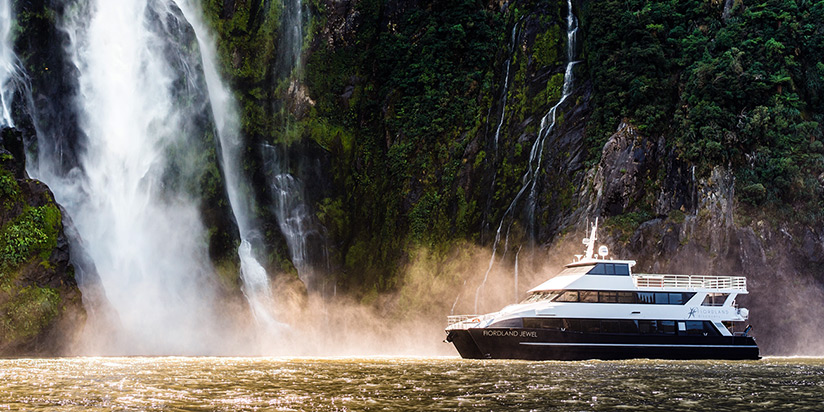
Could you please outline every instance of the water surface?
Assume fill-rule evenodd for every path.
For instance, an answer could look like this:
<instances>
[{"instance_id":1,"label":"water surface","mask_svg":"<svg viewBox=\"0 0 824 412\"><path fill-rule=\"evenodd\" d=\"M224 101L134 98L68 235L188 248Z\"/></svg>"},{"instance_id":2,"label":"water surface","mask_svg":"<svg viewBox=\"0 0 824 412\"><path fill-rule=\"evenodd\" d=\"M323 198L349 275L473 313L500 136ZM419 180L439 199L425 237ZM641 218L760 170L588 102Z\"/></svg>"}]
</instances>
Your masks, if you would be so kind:
<instances>
[{"instance_id":1,"label":"water surface","mask_svg":"<svg viewBox=\"0 0 824 412\"><path fill-rule=\"evenodd\" d=\"M76 358L0 360L0 410L143 410L147 411L362 410L741 410L824 410L824 359L772 358L756 361L664 361L654 360L560 362L493 361L466 360L455 358L136 358Z\"/></svg>"}]
</instances>

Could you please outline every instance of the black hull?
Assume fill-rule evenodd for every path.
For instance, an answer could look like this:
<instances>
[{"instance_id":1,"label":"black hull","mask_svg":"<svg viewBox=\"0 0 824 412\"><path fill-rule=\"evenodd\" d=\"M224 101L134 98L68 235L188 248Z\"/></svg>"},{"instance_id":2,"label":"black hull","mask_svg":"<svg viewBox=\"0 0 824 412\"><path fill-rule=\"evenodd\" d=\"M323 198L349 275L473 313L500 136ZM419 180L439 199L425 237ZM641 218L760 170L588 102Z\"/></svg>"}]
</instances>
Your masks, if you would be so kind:
<instances>
[{"instance_id":1,"label":"black hull","mask_svg":"<svg viewBox=\"0 0 824 412\"><path fill-rule=\"evenodd\" d=\"M751 360L760 359L758 348L753 337L729 336L683 336L639 335L635 336L595 334L527 329L478 329L449 330L446 340L453 343L463 358L482 359L566 360L584 360L591 359L614 360L640 358L671 359L706 359Z\"/></svg>"}]
</instances>

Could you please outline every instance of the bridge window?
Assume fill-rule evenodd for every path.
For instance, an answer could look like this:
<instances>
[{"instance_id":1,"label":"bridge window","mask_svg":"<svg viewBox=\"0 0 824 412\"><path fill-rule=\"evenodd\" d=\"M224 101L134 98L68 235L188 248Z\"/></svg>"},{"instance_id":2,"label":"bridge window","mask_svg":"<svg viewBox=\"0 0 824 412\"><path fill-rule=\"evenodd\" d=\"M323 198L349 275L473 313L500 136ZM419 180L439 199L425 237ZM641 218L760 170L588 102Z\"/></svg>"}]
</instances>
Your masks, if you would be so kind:
<instances>
[{"instance_id":1,"label":"bridge window","mask_svg":"<svg viewBox=\"0 0 824 412\"><path fill-rule=\"evenodd\" d=\"M628 264L622 263L597 263L594 267L587 272L587 274L596 275L609 275L628 276L630 273Z\"/></svg>"}]
</instances>

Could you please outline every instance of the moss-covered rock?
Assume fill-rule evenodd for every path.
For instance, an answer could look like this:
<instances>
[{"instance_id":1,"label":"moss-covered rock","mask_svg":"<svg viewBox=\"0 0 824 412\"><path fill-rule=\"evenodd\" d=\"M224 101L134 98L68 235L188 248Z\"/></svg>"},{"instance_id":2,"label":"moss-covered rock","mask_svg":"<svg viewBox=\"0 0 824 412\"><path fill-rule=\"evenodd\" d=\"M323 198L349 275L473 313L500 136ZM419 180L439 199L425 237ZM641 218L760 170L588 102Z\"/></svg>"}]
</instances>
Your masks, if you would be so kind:
<instances>
[{"instance_id":1,"label":"moss-covered rock","mask_svg":"<svg viewBox=\"0 0 824 412\"><path fill-rule=\"evenodd\" d=\"M59 354L71 345L77 332L82 329L85 316L73 268L69 260L69 245L63 230L62 214L51 192L43 183L25 177L22 161L0 146L0 191L2 203L0 207L0 354L6 355L29 354ZM13 129L3 129L2 134L4 145L14 147L20 143L21 134Z\"/></svg>"}]
</instances>

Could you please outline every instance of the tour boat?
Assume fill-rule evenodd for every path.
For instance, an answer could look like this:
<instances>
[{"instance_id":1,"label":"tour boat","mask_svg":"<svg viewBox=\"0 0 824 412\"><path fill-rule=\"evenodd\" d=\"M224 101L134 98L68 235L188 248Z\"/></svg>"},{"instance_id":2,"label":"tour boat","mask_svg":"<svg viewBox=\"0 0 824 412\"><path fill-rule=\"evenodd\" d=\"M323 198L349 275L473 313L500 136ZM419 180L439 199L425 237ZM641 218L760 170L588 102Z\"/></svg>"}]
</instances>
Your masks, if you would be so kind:
<instances>
[{"instance_id":1,"label":"tour boat","mask_svg":"<svg viewBox=\"0 0 824 412\"><path fill-rule=\"evenodd\" d=\"M760 359L759 350L748 326L742 328L748 317L748 309L736 307L736 296L747 294L746 277L663 274L636 274L631 271L636 261L607 259L608 250L604 245L594 254L597 226L597 218L589 237L584 239L587 254L579 255L558 274L529 291L525 300L491 314L448 316L446 342L452 342L462 358L491 359L563 360L652 358L675 359Z\"/></svg>"}]
</instances>

